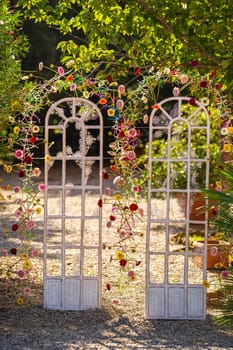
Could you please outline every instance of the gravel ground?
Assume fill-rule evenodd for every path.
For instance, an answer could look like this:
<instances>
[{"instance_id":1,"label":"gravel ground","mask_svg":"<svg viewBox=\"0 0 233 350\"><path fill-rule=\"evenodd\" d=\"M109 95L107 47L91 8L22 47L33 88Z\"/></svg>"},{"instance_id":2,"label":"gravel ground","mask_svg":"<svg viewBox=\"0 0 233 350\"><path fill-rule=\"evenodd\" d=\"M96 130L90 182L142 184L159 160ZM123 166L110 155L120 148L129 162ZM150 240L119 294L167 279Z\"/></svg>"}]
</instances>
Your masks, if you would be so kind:
<instances>
[{"instance_id":1,"label":"gravel ground","mask_svg":"<svg viewBox=\"0 0 233 350\"><path fill-rule=\"evenodd\" d=\"M64 349L68 350L79 349L179 349L233 349L233 330L224 330L214 323L213 319L217 312L212 305L208 308L207 317L205 321L193 320L149 320L144 317L145 279L144 263L142 265L139 277L130 287L125 287L121 290L106 291L103 287L102 308L98 310L80 311L58 311L43 309L42 257L37 262L38 275L39 277L36 283L34 293L29 303L19 307L15 302L14 290L10 296L0 288L0 350L41 350L46 349L57 350ZM103 258L103 286L113 271L108 270L109 264L109 258L106 254ZM6 212L2 211L1 229L3 229L5 220L9 220ZM111 302L114 297L119 297L120 304L116 305ZM142 256L145 248L144 241L140 243ZM41 233L43 232L43 220L40 221ZM36 244L41 247L41 238ZM4 262L2 258L0 264L1 268Z\"/></svg>"}]
</instances>

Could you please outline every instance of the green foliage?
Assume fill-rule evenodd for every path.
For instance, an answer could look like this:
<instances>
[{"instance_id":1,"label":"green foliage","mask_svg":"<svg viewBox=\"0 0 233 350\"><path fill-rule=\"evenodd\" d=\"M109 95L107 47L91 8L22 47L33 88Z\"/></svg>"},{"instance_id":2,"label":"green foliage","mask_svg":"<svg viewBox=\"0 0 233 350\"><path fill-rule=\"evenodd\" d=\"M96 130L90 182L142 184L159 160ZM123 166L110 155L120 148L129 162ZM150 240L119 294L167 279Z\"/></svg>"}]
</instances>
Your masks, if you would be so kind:
<instances>
[{"instance_id":1,"label":"green foliage","mask_svg":"<svg viewBox=\"0 0 233 350\"><path fill-rule=\"evenodd\" d=\"M190 61L197 60L204 71L215 69L222 73L221 80L227 84L228 88L232 88L233 74L232 41L233 27L231 17L233 10L232 0L224 0L220 2L216 0L191 1L169 0L131 0L127 1L105 0L74 0L70 1L62 0L57 1L41 0L19 0L18 3L26 17L30 18L37 22L46 22L49 26L53 26L66 36L65 40L58 45L62 52L64 62L74 59L78 67L88 71L92 68L99 67L102 74L111 74L115 76L125 76L134 71L139 67L146 72L154 64L156 69L166 65L171 66L179 64L189 69Z\"/></svg>"},{"instance_id":2,"label":"green foliage","mask_svg":"<svg viewBox=\"0 0 233 350\"><path fill-rule=\"evenodd\" d=\"M7 133L7 129L9 126L9 116L14 115L15 109L19 109L20 101L19 103L22 87L22 80L20 84L21 74L21 66L20 59L24 56L27 51L27 40L21 32L21 26L22 24L19 12L8 8L8 1L2 1L0 5L0 65L0 118L1 122L0 141L0 159L4 159L8 153L6 148L5 137Z\"/></svg>"},{"instance_id":3,"label":"green foliage","mask_svg":"<svg viewBox=\"0 0 233 350\"><path fill-rule=\"evenodd\" d=\"M233 321L233 268L230 268L227 272L227 278L222 279L222 292L223 294L222 303L220 307L221 313L221 315L215 317L216 322L221 325L228 327L232 327Z\"/></svg>"},{"instance_id":4,"label":"green foliage","mask_svg":"<svg viewBox=\"0 0 233 350\"><path fill-rule=\"evenodd\" d=\"M221 231L224 235L224 239L232 241L233 239L232 233L233 221L233 213L232 209L233 203L233 165L229 163L225 163L223 168L220 172L219 177L218 186L216 190L203 190L204 193L209 200L211 200L211 205L216 205L219 209L217 217L211 222L216 226L217 230Z\"/></svg>"}]
</instances>

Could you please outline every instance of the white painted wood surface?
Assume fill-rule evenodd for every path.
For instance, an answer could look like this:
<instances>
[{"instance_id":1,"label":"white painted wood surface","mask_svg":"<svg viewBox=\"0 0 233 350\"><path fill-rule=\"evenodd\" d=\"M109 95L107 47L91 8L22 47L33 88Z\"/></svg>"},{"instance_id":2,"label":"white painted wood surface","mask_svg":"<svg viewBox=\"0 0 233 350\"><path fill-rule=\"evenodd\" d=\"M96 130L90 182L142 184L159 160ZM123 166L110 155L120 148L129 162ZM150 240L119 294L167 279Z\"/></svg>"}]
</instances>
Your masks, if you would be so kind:
<instances>
[{"instance_id":1,"label":"white painted wood surface","mask_svg":"<svg viewBox=\"0 0 233 350\"><path fill-rule=\"evenodd\" d=\"M44 307L49 309L66 310L79 310L101 308L101 287L102 265L101 261L102 239L102 213L97 204L93 206L93 201L102 196L102 177L99 170L103 168L103 124L101 112L96 105L89 101L81 98L64 98L54 103L47 112L45 124L45 183L46 187L45 194L45 204L44 263ZM90 212L87 208L92 202L93 212ZM91 174L94 170L95 181L91 181Z\"/></svg>"},{"instance_id":2,"label":"white painted wood surface","mask_svg":"<svg viewBox=\"0 0 233 350\"><path fill-rule=\"evenodd\" d=\"M146 317L154 319L204 319L206 315L206 291L202 283L206 278L206 247L201 254L204 262L202 270L194 264L195 253L189 249L189 236L192 229L202 227L206 243L208 231L207 216L197 221L191 220L189 216L191 208L191 198L196 193L201 193L195 177L195 166L201 166L205 167L205 186L208 187L209 175L209 117L206 109L200 102L196 101L196 105L191 107L189 103L190 97L173 97L164 100L158 104L158 109L153 110L150 117L149 132L149 156L148 167L149 171L148 192L148 210L146 256ZM173 185L172 181L177 179L172 170L178 162L183 162L187 177L186 186ZM198 158L192 146L192 138L195 132L203 132L204 137L204 157ZM178 217L172 217L172 211L176 194L182 194L186 199L185 213ZM171 237L180 230L185 234L186 241L184 251L178 251L172 250ZM162 178L160 186L154 186L152 180L154 166L161 165L160 161L165 163L167 171L166 177ZM157 139L166 140L167 151L159 155L153 153L153 141ZM175 139L183 146L183 152L175 156L172 149ZM173 132L179 130L179 125L186 128L186 142ZM157 201L161 202L160 206L156 206ZM201 115L202 122L198 123Z\"/></svg>"}]
</instances>

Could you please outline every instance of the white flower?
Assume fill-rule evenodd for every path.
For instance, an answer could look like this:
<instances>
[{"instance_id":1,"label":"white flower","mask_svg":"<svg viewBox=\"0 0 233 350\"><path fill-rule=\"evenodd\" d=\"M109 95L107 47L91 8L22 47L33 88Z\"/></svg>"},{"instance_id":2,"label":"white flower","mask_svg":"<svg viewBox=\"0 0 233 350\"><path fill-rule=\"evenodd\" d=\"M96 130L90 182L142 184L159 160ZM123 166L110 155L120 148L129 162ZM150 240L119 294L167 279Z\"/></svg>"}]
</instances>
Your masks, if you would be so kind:
<instances>
[{"instance_id":1,"label":"white flower","mask_svg":"<svg viewBox=\"0 0 233 350\"><path fill-rule=\"evenodd\" d=\"M228 128L224 127L222 128L221 129L221 135L223 135L224 136L228 134Z\"/></svg>"},{"instance_id":2,"label":"white flower","mask_svg":"<svg viewBox=\"0 0 233 350\"><path fill-rule=\"evenodd\" d=\"M204 106L208 106L210 101L209 102L209 98L205 97L204 96L201 100L201 102Z\"/></svg>"}]
</instances>

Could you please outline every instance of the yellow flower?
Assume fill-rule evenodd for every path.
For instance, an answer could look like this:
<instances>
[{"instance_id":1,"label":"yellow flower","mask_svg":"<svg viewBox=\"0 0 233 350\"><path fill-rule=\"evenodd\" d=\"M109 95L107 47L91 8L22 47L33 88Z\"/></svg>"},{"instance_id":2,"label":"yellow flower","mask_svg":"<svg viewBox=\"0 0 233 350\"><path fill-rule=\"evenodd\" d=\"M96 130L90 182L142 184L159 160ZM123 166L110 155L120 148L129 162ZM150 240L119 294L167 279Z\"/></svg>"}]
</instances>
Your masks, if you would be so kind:
<instances>
[{"instance_id":1,"label":"yellow flower","mask_svg":"<svg viewBox=\"0 0 233 350\"><path fill-rule=\"evenodd\" d=\"M112 136L113 135L112 131L109 131L108 134L108 136Z\"/></svg>"},{"instance_id":2,"label":"yellow flower","mask_svg":"<svg viewBox=\"0 0 233 350\"><path fill-rule=\"evenodd\" d=\"M20 130L21 129L17 126L15 126L13 130L14 134L17 135L19 134Z\"/></svg>"},{"instance_id":3,"label":"yellow flower","mask_svg":"<svg viewBox=\"0 0 233 350\"><path fill-rule=\"evenodd\" d=\"M107 110L107 114L109 117L113 117L115 114L115 110L111 108Z\"/></svg>"},{"instance_id":4,"label":"yellow flower","mask_svg":"<svg viewBox=\"0 0 233 350\"><path fill-rule=\"evenodd\" d=\"M51 159L50 155L45 155L45 162L49 162Z\"/></svg>"},{"instance_id":5,"label":"yellow flower","mask_svg":"<svg viewBox=\"0 0 233 350\"><path fill-rule=\"evenodd\" d=\"M17 304L19 305L23 305L24 303L24 299L21 297L20 296L17 300Z\"/></svg>"},{"instance_id":6,"label":"yellow flower","mask_svg":"<svg viewBox=\"0 0 233 350\"><path fill-rule=\"evenodd\" d=\"M31 260L25 260L23 264L23 268L26 270L30 269L32 266L31 262L29 261Z\"/></svg>"},{"instance_id":7,"label":"yellow flower","mask_svg":"<svg viewBox=\"0 0 233 350\"><path fill-rule=\"evenodd\" d=\"M224 234L220 232L219 232L215 234L215 238L218 240L219 240L223 238Z\"/></svg>"},{"instance_id":8,"label":"yellow flower","mask_svg":"<svg viewBox=\"0 0 233 350\"><path fill-rule=\"evenodd\" d=\"M6 173L11 173L13 169L11 165L8 165L4 164L3 168Z\"/></svg>"},{"instance_id":9,"label":"yellow flower","mask_svg":"<svg viewBox=\"0 0 233 350\"><path fill-rule=\"evenodd\" d=\"M121 251L117 251L116 254L116 258L117 260L121 260L125 258L125 256L124 252Z\"/></svg>"},{"instance_id":10,"label":"yellow flower","mask_svg":"<svg viewBox=\"0 0 233 350\"><path fill-rule=\"evenodd\" d=\"M28 254L24 253L21 254L22 259L28 259Z\"/></svg>"},{"instance_id":11,"label":"yellow flower","mask_svg":"<svg viewBox=\"0 0 233 350\"><path fill-rule=\"evenodd\" d=\"M121 194L114 194L114 199L117 200L121 200L122 198Z\"/></svg>"},{"instance_id":12,"label":"yellow flower","mask_svg":"<svg viewBox=\"0 0 233 350\"><path fill-rule=\"evenodd\" d=\"M118 83L116 82L112 82L111 81L110 86L116 86L114 87L118 86Z\"/></svg>"},{"instance_id":13,"label":"yellow flower","mask_svg":"<svg viewBox=\"0 0 233 350\"><path fill-rule=\"evenodd\" d=\"M209 288L210 286L209 282L207 280L203 280L203 285L205 288Z\"/></svg>"},{"instance_id":14,"label":"yellow flower","mask_svg":"<svg viewBox=\"0 0 233 350\"><path fill-rule=\"evenodd\" d=\"M228 133L231 134L233 133L233 127L228 127Z\"/></svg>"},{"instance_id":15,"label":"yellow flower","mask_svg":"<svg viewBox=\"0 0 233 350\"><path fill-rule=\"evenodd\" d=\"M221 269L224 268L224 264L220 262L217 263L213 266L217 269Z\"/></svg>"},{"instance_id":16,"label":"yellow flower","mask_svg":"<svg viewBox=\"0 0 233 350\"><path fill-rule=\"evenodd\" d=\"M231 144L227 143L226 142L223 146L223 147L224 152L228 152L227 153L231 152Z\"/></svg>"},{"instance_id":17,"label":"yellow flower","mask_svg":"<svg viewBox=\"0 0 233 350\"><path fill-rule=\"evenodd\" d=\"M40 215L42 210L41 207L36 207L35 210L36 214L39 215Z\"/></svg>"},{"instance_id":18,"label":"yellow flower","mask_svg":"<svg viewBox=\"0 0 233 350\"><path fill-rule=\"evenodd\" d=\"M6 239L7 235L8 237L9 231L6 227L4 230L4 236Z\"/></svg>"}]
</instances>

